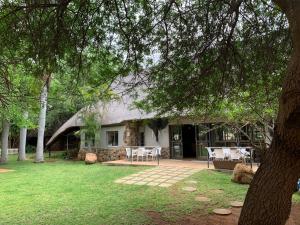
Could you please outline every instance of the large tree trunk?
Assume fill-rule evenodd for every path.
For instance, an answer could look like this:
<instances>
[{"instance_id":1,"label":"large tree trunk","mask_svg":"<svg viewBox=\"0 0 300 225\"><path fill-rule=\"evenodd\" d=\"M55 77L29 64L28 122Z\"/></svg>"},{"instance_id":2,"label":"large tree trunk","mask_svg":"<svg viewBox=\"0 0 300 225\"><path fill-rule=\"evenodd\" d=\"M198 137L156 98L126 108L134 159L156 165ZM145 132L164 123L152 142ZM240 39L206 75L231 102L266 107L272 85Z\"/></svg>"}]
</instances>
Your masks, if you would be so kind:
<instances>
[{"instance_id":1,"label":"large tree trunk","mask_svg":"<svg viewBox=\"0 0 300 225\"><path fill-rule=\"evenodd\" d=\"M26 159L26 141L27 131L27 127L25 126L26 127L21 127L20 130L20 134L19 149L18 160L21 161L27 160ZM25 111L23 115L24 119L27 119L28 117L28 112Z\"/></svg>"},{"instance_id":2,"label":"large tree trunk","mask_svg":"<svg viewBox=\"0 0 300 225\"><path fill-rule=\"evenodd\" d=\"M40 112L39 116L38 133L37 146L36 151L36 155L35 162L43 162L44 160L44 135L45 129L46 115L47 105L48 87L46 83L43 87L41 94L40 101Z\"/></svg>"},{"instance_id":3,"label":"large tree trunk","mask_svg":"<svg viewBox=\"0 0 300 225\"><path fill-rule=\"evenodd\" d=\"M300 1L274 0L287 16L289 22L293 44L293 51L292 55L283 86L279 106L279 111L274 132L274 137L272 141L270 149L266 153L262 163L255 175L247 194L243 209L242 210L239 222L240 225L284 225L289 217L291 206L292 195L295 189L298 178L300 178Z\"/></svg>"},{"instance_id":4,"label":"large tree trunk","mask_svg":"<svg viewBox=\"0 0 300 225\"><path fill-rule=\"evenodd\" d=\"M8 146L9 130L9 126L10 126L8 121L5 118L2 123L2 128L1 145L1 162L7 162L8 158Z\"/></svg>"}]
</instances>

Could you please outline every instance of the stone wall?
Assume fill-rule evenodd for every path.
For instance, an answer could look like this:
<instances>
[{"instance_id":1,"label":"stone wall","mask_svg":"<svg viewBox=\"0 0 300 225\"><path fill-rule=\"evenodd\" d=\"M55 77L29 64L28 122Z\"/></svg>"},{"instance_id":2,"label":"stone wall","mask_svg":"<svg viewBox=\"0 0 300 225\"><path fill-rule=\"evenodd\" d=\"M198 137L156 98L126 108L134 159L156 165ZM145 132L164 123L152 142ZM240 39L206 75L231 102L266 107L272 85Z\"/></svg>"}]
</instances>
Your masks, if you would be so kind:
<instances>
[{"instance_id":1,"label":"stone wall","mask_svg":"<svg viewBox=\"0 0 300 225\"><path fill-rule=\"evenodd\" d=\"M125 125L125 129L123 138L124 144L124 145L129 146L138 146L139 125L138 122L127 122Z\"/></svg>"},{"instance_id":2,"label":"stone wall","mask_svg":"<svg viewBox=\"0 0 300 225\"><path fill-rule=\"evenodd\" d=\"M126 157L126 153L125 148L121 147L117 148L105 149L101 149L97 148L97 149L92 148L91 151L91 152L96 153L97 157L97 160L100 162L111 161L123 159ZM80 151L78 153L78 160L85 160L85 156L87 152L90 152L86 149L80 149Z\"/></svg>"},{"instance_id":3,"label":"stone wall","mask_svg":"<svg viewBox=\"0 0 300 225\"><path fill-rule=\"evenodd\" d=\"M114 148L110 149L98 149L97 152L97 160L100 162L111 161L123 159L126 157L126 152L124 148Z\"/></svg>"}]
</instances>

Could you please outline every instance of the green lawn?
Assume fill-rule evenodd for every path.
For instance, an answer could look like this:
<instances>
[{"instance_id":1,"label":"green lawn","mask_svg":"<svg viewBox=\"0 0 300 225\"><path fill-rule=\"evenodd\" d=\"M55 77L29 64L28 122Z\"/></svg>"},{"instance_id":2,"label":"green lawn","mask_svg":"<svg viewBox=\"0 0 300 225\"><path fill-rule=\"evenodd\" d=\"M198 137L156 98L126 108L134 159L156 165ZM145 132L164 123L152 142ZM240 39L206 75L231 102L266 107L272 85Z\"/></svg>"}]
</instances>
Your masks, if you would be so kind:
<instances>
[{"instance_id":1,"label":"green lawn","mask_svg":"<svg viewBox=\"0 0 300 225\"><path fill-rule=\"evenodd\" d=\"M36 164L29 161L17 163L14 158L6 164L0 167L16 170L12 172L0 174L0 225L55 224L81 224L85 225L102 224L151 224L151 218L147 216L149 211L159 212L163 219L173 221L184 215L197 212L203 214L211 213L212 207L227 206L231 200L243 200L248 186L235 184L230 181L230 174L211 171L202 171L186 179L193 179L198 181L197 187L199 191L195 193L185 193L181 189L185 182L178 183L170 188L165 188L119 184L113 183L116 179L149 168L145 167L105 166L100 164L86 165L82 162L63 161L49 162L41 164ZM194 198L200 192L213 200L208 204L195 202ZM221 194L213 193L212 189L221 189L225 192Z\"/></svg>"}]
</instances>

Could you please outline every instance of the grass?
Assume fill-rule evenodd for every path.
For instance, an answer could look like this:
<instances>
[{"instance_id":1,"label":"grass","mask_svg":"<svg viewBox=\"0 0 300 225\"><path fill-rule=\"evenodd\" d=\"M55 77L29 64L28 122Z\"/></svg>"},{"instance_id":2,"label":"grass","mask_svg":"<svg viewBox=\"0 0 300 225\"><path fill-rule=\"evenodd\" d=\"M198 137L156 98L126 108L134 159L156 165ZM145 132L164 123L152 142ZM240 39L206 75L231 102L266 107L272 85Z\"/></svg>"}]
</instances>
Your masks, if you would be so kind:
<instances>
[{"instance_id":1,"label":"grass","mask_svg":"<svg viewBox=\"0 0 300 225\"><path fill-rule=\"evenodd\" d=\"M30 161L22 162L16 162L14 156L7 164L0 167L14 170L15 171L0 174L0 224L8 225L51 224L71 224L75 225L80 224L151 224L151 219L146 212L153 211L159 213L164 220L175 221L184 215L188 215L194 212L202 214L210 213L214 207L227 207L232 200L243 200L247 190L248 186L235 184L230 181L231 175L218 172L203 170L186 179L198 180L197 193L186 193L180 189L185 185L183 180L170 188L164 188L132 185L116 184L114 180L150 167L110 166L105 166L100 164L86 165L82 162L63 161L58 159L54 162L35 164ZM210 203L203 203L195 202L194 197L200 193L212 199ZM215 194L212 189L222 189L224 193ZM300 196L295 196L296 202Z\"/></svg>"}]
</instances>

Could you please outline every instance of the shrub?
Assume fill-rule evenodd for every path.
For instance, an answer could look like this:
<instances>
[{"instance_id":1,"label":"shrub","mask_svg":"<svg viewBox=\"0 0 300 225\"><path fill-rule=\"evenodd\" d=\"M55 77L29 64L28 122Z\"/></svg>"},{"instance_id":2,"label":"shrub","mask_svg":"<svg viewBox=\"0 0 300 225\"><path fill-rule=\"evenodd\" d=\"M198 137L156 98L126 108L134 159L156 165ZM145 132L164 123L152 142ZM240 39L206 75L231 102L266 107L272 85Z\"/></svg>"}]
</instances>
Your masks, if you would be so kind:
<instances>
[{"instance_id":1,"label":"shrub","mask_svg":"<svg viewBox=\"0 0 300 225\"><path fill-rule=\"evenodd\" d=\"M32 145L27 145L26 148L26 153L35 153L36 151L36 147Z\"/></svg>"}]
</instances>

